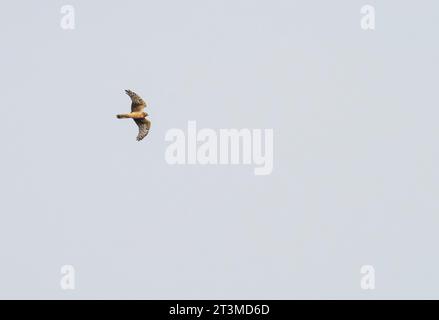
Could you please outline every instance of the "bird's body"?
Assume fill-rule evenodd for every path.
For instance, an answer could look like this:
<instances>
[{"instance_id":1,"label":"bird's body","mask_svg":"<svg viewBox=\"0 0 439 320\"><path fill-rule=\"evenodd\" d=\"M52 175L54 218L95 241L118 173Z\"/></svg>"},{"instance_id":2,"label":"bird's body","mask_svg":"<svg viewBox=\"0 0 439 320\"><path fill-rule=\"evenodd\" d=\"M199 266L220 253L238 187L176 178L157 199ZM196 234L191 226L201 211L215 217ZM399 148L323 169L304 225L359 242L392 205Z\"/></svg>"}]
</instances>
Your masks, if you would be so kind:
<instances>
[{"instance_id":1,"label":"bird's body","mask_svg":"<svg viewBox=\"0 0 439 320\"><path fill-rule=\"evenodd\" d=\"M121 114L117 115L118 119L128 118L132 118L135 122L139 128L139 133L137 137L137 141L139 141L146 137L149 131L152 122L145 118L149 115L144 111L146 104L144 100L134 92L130 90L125 90L126 94L130 97L132 101L131 108L131 112L126 114Z\"/></svg>"}]
</instances>

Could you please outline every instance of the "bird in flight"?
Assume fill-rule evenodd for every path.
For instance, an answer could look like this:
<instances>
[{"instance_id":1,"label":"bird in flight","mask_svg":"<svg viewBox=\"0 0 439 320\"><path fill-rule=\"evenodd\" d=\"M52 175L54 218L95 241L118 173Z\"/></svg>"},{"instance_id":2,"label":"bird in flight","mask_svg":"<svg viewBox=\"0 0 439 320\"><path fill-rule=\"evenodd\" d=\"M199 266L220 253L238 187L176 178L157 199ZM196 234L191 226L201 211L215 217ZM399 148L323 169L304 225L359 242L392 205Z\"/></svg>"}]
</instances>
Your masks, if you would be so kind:
<instances>
[{"instance_id":1,"label":"bird in flight","mask_svg":"<svg viewBox=\"0 0 439 320\"><path fill-rule=\"evenodd\" d=\"M134 92L130 90L125 90L126 94L130 97L132 102L131 107L131 112L126 114L118 114L117 117L119 119L128 118L132 118L135 122L139 128L139 132L137 137L137 141L139 141L146 137L149 131L152 122L145 118L149 115L144 111L146 104L144 100L138 95Z\"/></svg>"}]
</instances>

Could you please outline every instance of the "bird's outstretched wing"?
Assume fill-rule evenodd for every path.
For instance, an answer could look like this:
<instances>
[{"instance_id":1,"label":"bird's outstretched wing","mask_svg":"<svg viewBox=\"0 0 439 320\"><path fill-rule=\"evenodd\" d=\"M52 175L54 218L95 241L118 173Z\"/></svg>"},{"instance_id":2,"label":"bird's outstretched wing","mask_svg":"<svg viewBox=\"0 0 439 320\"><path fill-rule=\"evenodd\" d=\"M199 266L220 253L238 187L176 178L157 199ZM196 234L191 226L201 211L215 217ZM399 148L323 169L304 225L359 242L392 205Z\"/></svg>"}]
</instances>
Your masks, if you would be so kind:
<instances>
[{"instance_id":1,"label":"bird's outstretched wing","mask_svg":"<svg viewBox=\"0 0 439 320\"><path fill-rule=\"evenodd\" d=\"M143 110L146 106L146 104L144 100L138 95L134 92L130 90L125 90L126 94L130 97L132 101L131 108L131 112L138 112Z\"/></svg>"},{"instance_id":2,"label":"bird's outstretched wing","mask_svg":"<svg viewBox=\"0 0 439 320\"><path fill-rule=\"evenodd\" d=\"M135 123L137 124L139 128L139 132L137 137L137 141L139 141L146 137L149 131L151 124L151 123L148 119L144 118L142 119L134 119Z\"/></svg>"}]
</instances>

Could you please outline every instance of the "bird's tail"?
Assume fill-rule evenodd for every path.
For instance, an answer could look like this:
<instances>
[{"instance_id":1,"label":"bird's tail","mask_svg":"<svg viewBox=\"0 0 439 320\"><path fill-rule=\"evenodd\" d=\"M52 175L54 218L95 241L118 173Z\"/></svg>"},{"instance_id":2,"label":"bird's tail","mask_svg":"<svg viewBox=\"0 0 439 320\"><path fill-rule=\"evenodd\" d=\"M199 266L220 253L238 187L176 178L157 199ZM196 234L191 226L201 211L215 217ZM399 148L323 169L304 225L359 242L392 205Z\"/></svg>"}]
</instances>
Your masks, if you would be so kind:
<instances>
[{"instance_id":1,"label":"bird's tail","mask_svg":"<svg viewBox=\"0 0 439 320\"><path fill-rule=\"evenodd\" d=\"M146 117L146 112L130 112L132 113L124 114L119 114L118 113L117 118L121 119L124 118L141 119Z\"/></svg>"}]
</instances>

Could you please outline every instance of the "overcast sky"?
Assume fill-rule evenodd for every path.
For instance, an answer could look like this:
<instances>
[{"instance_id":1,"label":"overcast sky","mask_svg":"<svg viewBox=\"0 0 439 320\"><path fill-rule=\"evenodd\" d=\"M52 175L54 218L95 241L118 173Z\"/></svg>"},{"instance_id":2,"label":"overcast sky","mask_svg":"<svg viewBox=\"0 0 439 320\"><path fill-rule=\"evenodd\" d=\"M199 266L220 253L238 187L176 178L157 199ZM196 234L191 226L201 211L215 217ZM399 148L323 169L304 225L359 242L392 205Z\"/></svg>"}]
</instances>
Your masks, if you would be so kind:
<instances>
[{"instance_id":1,"label":"overcast sky","mask_svg":"<svg viewBox=\"0 0 439 320\"><path fill-rule=\"evenodd\" d=\"M439 48L437 41L439 3L435 1L362 1L358 0L310 1L275 0L179 1L29 1L4 1L0 6L0 116L0 197L0 298L40 298L229 299L360 298L439 298L438 222L438 65ZM274 129L274 168L271 175L255 176L251 165L169 165L165 160L165 133L172 128L186 129L188 120L196 120L198 128ZM130 102L123 89L135 90L146 100L152 125L150 133L141 143L136 142L137 128L131 120L117 120L115 114L129 112ZM60 289L60 267L67 264L76 267L76 289L68 292ZM376 31L365 31L360 28L361 6L372 3L376 10ZM361 265L373 265L376 273L376 290L366 292L360 288ZM60 26L62 5L74 5L76 29L64 31Z\"/></svg>"}]
</instances>

